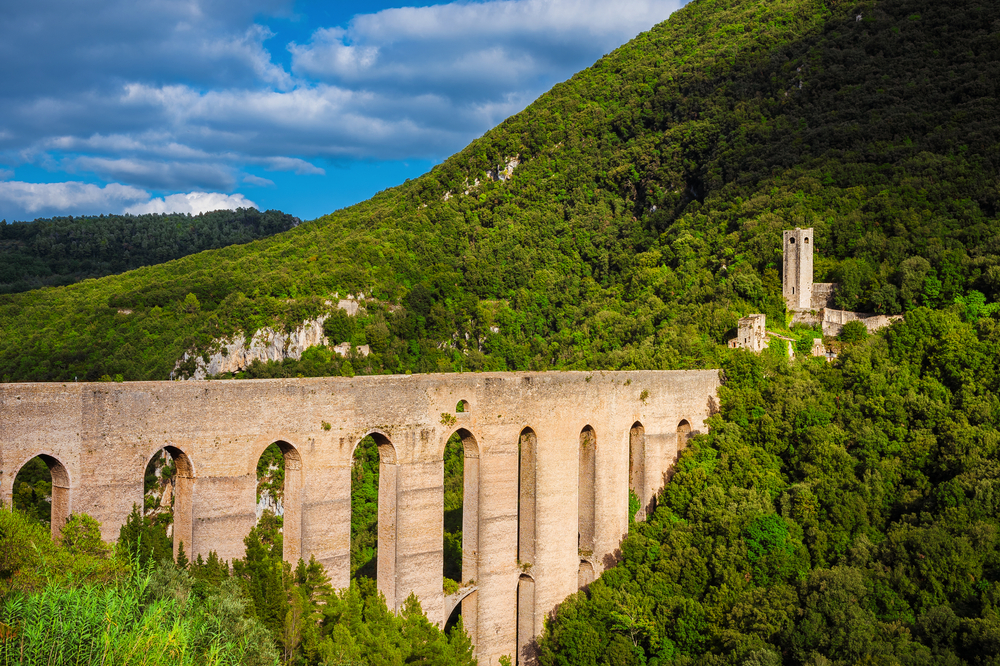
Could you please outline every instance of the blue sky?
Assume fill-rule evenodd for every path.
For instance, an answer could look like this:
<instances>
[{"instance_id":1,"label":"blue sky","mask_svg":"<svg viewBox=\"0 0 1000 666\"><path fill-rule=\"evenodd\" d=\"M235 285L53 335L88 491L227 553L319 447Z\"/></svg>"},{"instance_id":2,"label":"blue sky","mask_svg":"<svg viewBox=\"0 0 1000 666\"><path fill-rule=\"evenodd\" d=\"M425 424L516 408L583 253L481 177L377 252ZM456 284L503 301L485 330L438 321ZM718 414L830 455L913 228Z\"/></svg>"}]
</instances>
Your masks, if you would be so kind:
<instances>
[{"instance_id":1,"label":"blue sky","mask_svg":"<svg viewBox=\"0 0 1000 666\"><path fill-rule=\"evenodd\" d=\"M9 221L49 216L128 212L193 212L250 205L280 209L308 220L370 197L374 193L421 174L580 69L669 16L681 0L500 0L423 4L259 0L2 0L0 35L0 215Z\"/></svg>"}]
</instances>

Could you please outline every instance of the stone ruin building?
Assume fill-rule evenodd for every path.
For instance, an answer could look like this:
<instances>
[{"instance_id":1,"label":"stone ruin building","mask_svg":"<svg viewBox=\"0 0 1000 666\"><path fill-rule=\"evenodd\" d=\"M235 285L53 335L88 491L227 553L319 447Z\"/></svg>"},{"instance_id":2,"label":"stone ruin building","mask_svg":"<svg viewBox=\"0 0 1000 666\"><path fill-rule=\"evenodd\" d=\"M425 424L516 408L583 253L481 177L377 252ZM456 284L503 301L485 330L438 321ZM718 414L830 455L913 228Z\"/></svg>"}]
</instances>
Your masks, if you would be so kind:
<instances>
[{"instance_id":1,"label":"stone ruin building","mask_svg":"<svg viewBox=\"0 0 1000 666\"><path fill-rule=\"evenodd\" d=\"M813 255L814 237L812 228L796 229L783 231L783 294L787 309L793 313L792 323L821 324L823 337L834 337L840 334L844 324L850 321L862 321L871 334L903 317L899 315L890 316L838 310L833 308L833 299L838 285L834 283L813 283Z\"/></svg>"},{"instance_id":2,"label":"stone ruin building","mask_svg":"<svg viewBox=\"0 0 1000 666\"><path fill-rule=\"evenodd\" d=\"M738 323L738 336L728 342L729 348L743 348L758 353L768 347L766 325L766 316L762 314L751 314L740 319Z\"/></svg>"},{"instance_id":3,"label":"stone ruin building","mask_svg":"<svg viewBox=\"0 0 1000 666\"><path fill-rule=\"evenodd\" d=\"M833 298L838 287L836 283L813 283L813 248L815 239L812 228L783 230L783 266L782 289L786 307L793 315L792 322L813 325L821 324L823 337L835 337L839 335L844 325L851 321L862 321L871 334L896 320L903 318L899 315L890 316L839 310L833 308ZM755 313L739 319L737 337L729 341L729 348L743 348L758 353L768 347L767 337L774 337L789 341L789 350L792 355L790 339L766 331L766 318L764 314ZM830 356L821 339L815 339L811 351L812 356Z\"/></svg>"}]
</instances>

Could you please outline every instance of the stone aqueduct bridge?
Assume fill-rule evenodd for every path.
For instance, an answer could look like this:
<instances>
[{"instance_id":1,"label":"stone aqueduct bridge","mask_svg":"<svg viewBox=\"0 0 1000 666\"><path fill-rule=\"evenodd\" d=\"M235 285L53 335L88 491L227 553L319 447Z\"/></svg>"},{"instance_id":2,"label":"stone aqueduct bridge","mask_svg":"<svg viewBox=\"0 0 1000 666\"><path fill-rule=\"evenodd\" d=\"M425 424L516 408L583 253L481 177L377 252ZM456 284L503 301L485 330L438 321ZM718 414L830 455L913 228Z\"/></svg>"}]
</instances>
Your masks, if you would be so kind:
<instances>
[{"instance_id":1,"label":"stone aqueduct bridge","mask_svg":"<svg viewBox=\"0 0 1000 666\"><path fill-rule=\"evenodd\" d=\"M349 584L350 474L353 450L364 436L373 435L380 448L378 587L396 610L415 591L430 619L443 623L457 602L482 664L497 664L500 655L518 653L519 661L528 661L531 638L540 632L547 613L610 565L627 525L628 489L635 490L646 506L655 496L689 434L700 431L713 408L719 380L718 371L633 371L621 372L479 373L281 380L103 383L0 384L0 499L9 506L15 474L30 458L41 454L53 473L53 530L72 512L86 512L101 521L104 539L114 540L135 503L142 507L144 470L153 455L165 446L176 461L175 534L191 557L213 550L226 560L244 556L243 539L255 523L257 461L265 448L276 441L286 456L284 554L291 561L315 555L338 588ZM442 593L443 453L447 440L457 430L465 447L463 589L447 598Z\"/></svg>"}]
</instances>

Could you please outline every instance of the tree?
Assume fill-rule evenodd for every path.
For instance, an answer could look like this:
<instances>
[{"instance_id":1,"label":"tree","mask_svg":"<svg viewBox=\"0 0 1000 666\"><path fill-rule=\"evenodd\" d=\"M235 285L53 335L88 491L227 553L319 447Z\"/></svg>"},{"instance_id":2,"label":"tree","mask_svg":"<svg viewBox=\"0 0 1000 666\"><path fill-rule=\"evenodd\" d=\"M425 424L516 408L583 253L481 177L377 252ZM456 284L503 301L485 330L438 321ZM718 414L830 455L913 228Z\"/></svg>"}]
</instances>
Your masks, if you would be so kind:
<instances>
[{"instance_id":1,"label":"tree","mask_svg":"<svg viewBox=\"0 0 1000 666\"><path fill-rule=\"evenodd\" d=\"M111 552L111 547L102 540L100 530L100 523L87 514L71 514L60 532L61 545L74 555L87 555L93 557L103 557Z\"/></svg>"}]
</instances>

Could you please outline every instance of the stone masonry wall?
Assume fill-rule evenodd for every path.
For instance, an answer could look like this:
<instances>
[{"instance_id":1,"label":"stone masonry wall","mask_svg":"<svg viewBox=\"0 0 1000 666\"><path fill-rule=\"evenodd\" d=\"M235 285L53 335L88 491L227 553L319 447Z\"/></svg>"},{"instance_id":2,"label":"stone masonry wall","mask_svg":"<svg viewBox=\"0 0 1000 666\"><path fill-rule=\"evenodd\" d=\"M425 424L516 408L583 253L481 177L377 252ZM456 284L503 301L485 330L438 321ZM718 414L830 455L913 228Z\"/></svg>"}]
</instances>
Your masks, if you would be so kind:
<instances>
[{"instance_id":1,"label":"stone masonry wall","mask_svg":"<svg viewBox=\"0 0 1000 666\"><path fill-rule=\"evenodd\" d=\"M580 434L589 425L588 443L594 446L593 553L587 558L597 574L612 563L627 526L630 430L637 423L645 430L642 500L645 507L663 484L689 433L701 431L716 402L718 371L636 371L632 372L490 373L243 381L28 384L0 384L0 500L9 503L16 471L33 456L44 454L65 486L54 520L71 512L86 512L101 521L104 539L115 540L134 503L143 505L143 472L154 453L167 446L185 471L176 509L177 534L191 558L214 549L226 561L244 556L243 539L256 521L256 462L266 446L277 441L285 452L287 473L284 497L286 558L317 556L336 586L348 585L350 532L350 468L354 447L369 433L379 439L385 482L380 492L380 573L379 586L395 609L414 591L431 620L443 623L448 612L442 590L443 451L450 434L460 429L478 463L465 466L478 472L478 479L466 479L466 525L476 525L475 564L475 591L461 603L481 664L496 665L501 655L514 655L517 637L518 539L518 440L524 427L537 433L534 563L530 570L533 616L521 623L540 634L546 615L578 588L581 563L578 540ZM468 401L466 412L455 413L458 401Z\"/></svg>"}]
</instances>

